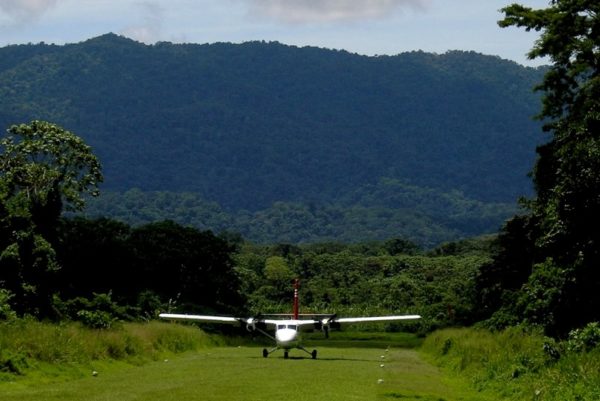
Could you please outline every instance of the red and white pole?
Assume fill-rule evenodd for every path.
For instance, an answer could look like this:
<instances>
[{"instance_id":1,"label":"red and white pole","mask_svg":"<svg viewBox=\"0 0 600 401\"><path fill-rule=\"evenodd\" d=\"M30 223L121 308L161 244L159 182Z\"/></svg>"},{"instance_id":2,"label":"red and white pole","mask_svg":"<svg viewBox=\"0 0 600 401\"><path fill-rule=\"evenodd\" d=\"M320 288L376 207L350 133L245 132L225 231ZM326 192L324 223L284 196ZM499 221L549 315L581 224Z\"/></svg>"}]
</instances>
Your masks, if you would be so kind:
<instances>
[{"instance_id":1,"label":"red and white pole","mask_svg":"<svg viewBox=\"0 0 600 401\"><path fill-rule=\"evenodd\" d=\"M296 278L294 282L294 293L293 314L293 318L296 320L300 319L299 318L299 298L298 294L299 284L299 279Z\"/></svg>"}]
</instances>

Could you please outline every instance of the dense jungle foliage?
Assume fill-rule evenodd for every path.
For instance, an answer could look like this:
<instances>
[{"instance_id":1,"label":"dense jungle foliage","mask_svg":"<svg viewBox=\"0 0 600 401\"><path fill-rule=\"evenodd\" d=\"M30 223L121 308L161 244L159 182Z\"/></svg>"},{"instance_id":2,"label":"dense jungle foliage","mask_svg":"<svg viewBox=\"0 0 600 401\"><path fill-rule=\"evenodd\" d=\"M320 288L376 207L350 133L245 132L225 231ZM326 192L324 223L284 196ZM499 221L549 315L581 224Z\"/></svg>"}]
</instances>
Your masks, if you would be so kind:
<instances>
[{"instance_id":1,"label":"dense jungle foliage","mask_svg":"<svg viewBox=\"0 0 600 401\"><path fill-rule=\"evenodd\" d=\"M494 237L447 244L427 253L409 241L401 239L357 244L326 243L298 246L286 244L260 246L244 242L237 236L219 237L171 222L154 223L134 228L113 220L61 219L54 248L60 269L44 276L44 284L29 271L29 282L23 283L7 280L10 275L28 275L23 265L21 271L11 272L9 264L3 264L0 277L4 287L0 301L0 315L5 317L30 314L40 317L81 321L92 327L110 327L115 320L153 319L159 311L173 311L256 315L260 313L291 312L294 277L303 277L300 295L303 312L351 315L405 313L419 313L427 317L421 322L401 325L403 329L425 332L437 327L472 323L477 315L473 282L480 267L489 260ZM53 297L38 297L41 287ZM401 326L388 325L388 329L397 329Z\"/></svg>"},{"instance_id":2,"label":"dense jungle foliage","mask_svg":"<svg viewBox=\"0 0 600 401\"><path fill-rule=\"evenodd\" d=\"M502 26L516 26L541 31L541 37L529 53L530 58L549 57L553 63L537 89L544 92L543 107L538 117L545 122L544 130L551 134L551 140L537 148L538 158L532 174L537 196L524 202L528 208L525 213L510 220L501 233L499 250L492 263L484 267L478 280L480 303L485 309L493 327L504 327L520 322L543 326L551 335L564 336L571 330L592 321L600 321L600 232L597 228L600 223L600 37L600 5L595 1L558 1L552 1L549 8L536 10L516 4L504 8L505 18L498 23Z\"/></svg>"},{"instance_id":3,"label":"dense jungle foliage","mask_svg":"<svg viewBox=\"0 0 600 401\"><path fill-rule=\"evenodd\" d=\"M13 125L1 143L4 151L0 156L1 179L0 226L0 311L5 319L29 315L41 318L79 320L92 327L110 327L114 319L152 319L161 310L178 310L207 313L257 313L289 310L292 278L302 277L304 283L302 295L306 310L327 312L335 309L349 314L384 313L415 310L430 318L414 328L424 330L440 325L471 322L473 315L473 280L480 266L488 260L489 246L487 242L442 247L433 256L424 256L417 245L402 239L352 245L329 243L301 247L293 245L257 246L244 242L239 235L223 233L222 237L169 221L157 222L135 227L110 219L62 218L63 210L81 210L86 200L83 195L97 196L97 186L103 179L98 161L90 148L76 135L54 124L35 120L31 124Z\"/></svg>"},{"instance_id":4,"label":"dense jungle foliage","mask_svg":"<svg viewBox=\"0 0 600 401\"><path fill-rule=\"evenodd\" d=\"M488 233L495 233L507 218L517 211L517 206L501 203L488 203L466 199L463 194L457 191L447 193L411 186L396 180L384 180L369 188L370 194L363 189L354 193L353 199L344 199L336 204L324 205L283 202L276 202L270 208L253 212L245 210L237 211L226 210L215 202L210 202L193 193L177 193L161 191L147 192L134 189L122 193L104 192L97 198L89 199L87 209L81 214L89 218L108 217L136 226L163 220L171 220L177 223L215 232L233 232L241 234L243 238L254 243L271 244L280 242L298 244L336 241L349 243L369 241L382 241L396 237L407 238L425 248L431 248L443 243Z\"/></svg>"},{"instance_id":5,"label":"dense jungle foliage","mask_svg":"<svg viewBox=\"0 0 600 401\"><path fill-rule=\"evenodd\" d=\"M109 328L115 320L153 319L160 310L183 310L188 312L253 314L289 310L292 278L302 277L304 283L302 294L306 310L326 312L335 309L349 314L394 313L411 309L429 317L425 322L414 326L415 330L427 330L435 326L470 322L473 318L473 282L479 267L488 260L490 241L442 247L432 256L424 256L418 246L405 239L350 245L327 243L302 247L294 245L258 246L247 243L239 235L225 232L219 238L210 232L168 221L152 223L135 227L110 219L63 218L64 210L78 211L83 209L88 196L98 196L98 184L103 180L100 164L90 148L79 137L57 125L41 121L34 121L29 124L13 125L2 140L0 192L0 317L6 319L29 315L39 318L78 320L92 327Z\"/></svg>"}]
</instances>

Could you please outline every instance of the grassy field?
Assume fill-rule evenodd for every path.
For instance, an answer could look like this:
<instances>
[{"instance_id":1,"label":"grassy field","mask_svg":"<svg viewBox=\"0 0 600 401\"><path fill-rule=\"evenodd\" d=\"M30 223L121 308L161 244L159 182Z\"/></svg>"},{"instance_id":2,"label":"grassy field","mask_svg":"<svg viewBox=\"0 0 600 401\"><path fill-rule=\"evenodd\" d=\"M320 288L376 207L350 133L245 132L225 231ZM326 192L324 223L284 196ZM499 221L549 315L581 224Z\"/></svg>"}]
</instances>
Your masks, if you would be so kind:
<instances>
[{"instance_id":1,"label":"grassy field","mask_svg":"<svg viewBox=\"0 0 600 401\"><path fill-rule=\"evenodd\" d=\"M243 347L214 347L135 367L102 362L90 364L87 378L47 384L21 382L0 384L0 399L4 401L31 400L91 401L96 400L208 400L280 400L284 399L307 400L378 400L393 399L430 401L477 400L484 399L478 394L468 394L447 383L438 369L422 361L416 351L408 349L348 348L319 347L319 359L314 360L292 351L290 359L286 360L279 354L275 354L264 360L260 354L261 347ZM91 369L98 371L97 376L92 376Z\"/></svg>"},{"instance_id":2,"label":"grassy field","mask_svg":"<svg viewBox=\"0 0 600 401\"><path fill-rule=\"evenodd\" d=\"M571 342L556 342L536 332L515 328L496 333L475 329L446 329L430 334L424 341L412 333L333 332L327 341L320 332L306 334L305 344L309 350L315 348L320 352L317 361L298 350L292 350L287 361L279 351L266 359L262 357L262 347L271 345L261 337L211 335L191 326L158 322L144 323L124 323L111 330L93 330L76 323L52 324L26 320L16 320L11 322L0 322L0 400L59 400L64 401L87 400L278 400L290 398L298 400L329 400L484 401L518 400L553 401L600 401L600 347L573 351Z\"/></svg>"},{"instance_id":3,"label":"grassy field","mask_svg":"<svg viewBox=\"0 0 600 401\"><path fill-rule=\"evenodd\" d=\"M332 333L331 339L325 340L321 332L306 335L306 347L318 349L319 357L315 360L297 350L292 350L287 361L279 351L266 359L262 357L262 340L253 341L247 337L225 337L207 334L193 327L157 322L146 324L129 323L110 330L91 330L74 323L56 325L24 320L0 323L0 400L58 400L63 401L88 400L278 400L291 398L298 400L378 400L394 399L432 401L484 400L481 394L475 394L451 381L437 368L421 359L418 348L423 341L413 334L338 332Z\"/></svg>"}]
</instances>

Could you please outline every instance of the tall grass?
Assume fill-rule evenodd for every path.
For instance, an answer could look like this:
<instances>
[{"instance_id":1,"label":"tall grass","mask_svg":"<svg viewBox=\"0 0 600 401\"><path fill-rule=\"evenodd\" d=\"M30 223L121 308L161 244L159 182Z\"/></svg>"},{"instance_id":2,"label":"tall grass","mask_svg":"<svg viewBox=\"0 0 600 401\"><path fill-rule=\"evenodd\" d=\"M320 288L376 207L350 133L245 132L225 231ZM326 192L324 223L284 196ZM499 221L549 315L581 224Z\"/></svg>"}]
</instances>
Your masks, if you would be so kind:
<instances>
[{"instance_id":1,"label":"tall grass","mask_svg":"<svg viewBox=\"0 0 600 401\"><path fill-rule=\"evenodd\" d=\"M557 343L538 332L516 327L497 333L476 329L449 329L435 332L424 341L422 351L437 364L469 381L470 385L479 391L493 393L509 400L545 400L549 401L586 400L600 400L600 346L585 352L571 352L565 344Z\"/></svg>"},{"instance_id":2,"label":"tall grass","mask_svg":"<svg viewBox=\"0 0 600 401\"><path fill-rule=\"evenodd\" d=\"M208 347L219 343L219 339L193 327L157 322L143 323L125 323L109 330L100 330L87 328L77 323L50 324L31 320L16 319L6 322L0 322L0 380L10 378L9 375L21 375L40 363L59 365L87 363L100 360L125 360L130 362L156 359L166 353L180 352Z\"/></svg>"}]
</instances>

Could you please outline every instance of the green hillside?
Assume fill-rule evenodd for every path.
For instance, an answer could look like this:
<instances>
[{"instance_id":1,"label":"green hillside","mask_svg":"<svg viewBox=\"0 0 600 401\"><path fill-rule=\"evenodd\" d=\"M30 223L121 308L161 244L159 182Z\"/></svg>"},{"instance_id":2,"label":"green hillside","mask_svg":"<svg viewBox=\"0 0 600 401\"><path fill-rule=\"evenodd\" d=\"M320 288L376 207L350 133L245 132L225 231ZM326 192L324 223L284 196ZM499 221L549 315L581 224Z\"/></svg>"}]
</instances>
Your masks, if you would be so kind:
<instances>
[{"instance_id":1,"label":"green hillside","mask_svg":"<svg viewBox=\"0 0 600 401\"><path fill-rule=\"evenodd\" d=\"M495 231L509 213L502 212L521 195L532 193L527 174L534 162L536 144L542 141L538 124L530 119L539 108L539 98L530 91L544 72L490 56L467 52L450 52L442 55L414 52L392 56L370 57L319 48L298 48L275 43L254 42L237 45L224 43L208 45L160 43L148 46L110 33L81 43L62 46L39 44L0 48L0 126L40 119L56 122L84 138L103 163L105 178L104 190L122 192L131 189L193 193L235 215L246 209L251 215L271 208L278 202L347 210L355 208L382 209L412 217L425 213L427 218L457 234ZM453 194L484 210L487 215L456 221L456 210L444 216L446 194ZM402 204L407 196L412 204L433 206L426 211ZM432 192L441 204L431 205Z\"/></svg>"},{"instance_id":2,"label":"green hillside","mask_svg":"<svg viewBox=\"0 0 600 401\"><path fill-rule=\"evenodd\" d=\"M459 193L445 193L404 185L396 181L384 180L376 185L366 188L369 197L357 195L336 205L322 205L287 202L277 202L268 208L252 212L246 210L228 211L215 202L210 202L193 193L178 193L162 191L146 192L135 189L124 192L104 192L98 199L89 199L85 215L91 218L109 216L131 225L136 226L167 219L185 225L221 232L239 233L247 240L260 243L310 243L328 241L353 242L407 238L423 247L429 248L444 242L497 231L504 220L516 212L516 205L497 203L486 203L467 199Z\"/></svg>"}]
</instances>

